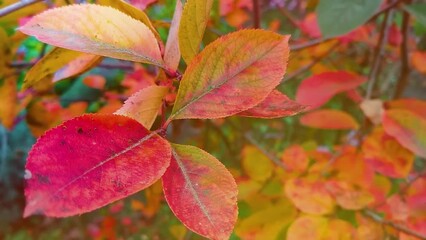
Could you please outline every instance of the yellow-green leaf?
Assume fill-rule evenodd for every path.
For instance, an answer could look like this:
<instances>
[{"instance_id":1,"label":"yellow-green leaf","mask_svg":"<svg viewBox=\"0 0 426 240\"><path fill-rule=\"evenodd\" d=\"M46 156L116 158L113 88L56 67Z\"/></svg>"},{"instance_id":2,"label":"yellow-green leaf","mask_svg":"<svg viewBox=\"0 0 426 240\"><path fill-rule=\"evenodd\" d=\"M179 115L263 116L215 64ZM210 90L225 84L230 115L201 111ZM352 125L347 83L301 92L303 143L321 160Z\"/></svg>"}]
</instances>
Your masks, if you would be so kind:
<instances>
[{"instance_id":1,"label":"yellow-green leaf","mask_svg":"<svg viewBox=\"0 0 426 240\"><path fill-rule=\"evenodd\" d=\"M122 108L115 112L117 114L127 116L133 118L139 122L148 129L150 129L155 120L160 109L162 104L162 101L168 90L166 87L158 86L149 86L132 95L130 98L128 98Z\"/></svg>"},{"instance_id":2,"label":"yellow-green leaf","mask_svg":"<svg viewBox=\"0 0 426 240\"><path fill-rule=\"evenodd\" d=\"M198 52L210 14L210 11L212 6L213 0L187 0L182 14L181 23L179 29L179 44L181 51L182 57L188 65Z\"/></svg>"},{"instance_id":3,"label":"yellow-green leaf","mask_svg":"<svg viewBox=\"0 0 426 240\"><path fill-rule=\"evenodd\" d=\"M138 62L150 63L158 66L163 67L163 61L158 43L152 31L143 23L113 8L109 7L91 4L82 4L80 5L71 5L49 10L35 16L23 26L18 29L24 33L35 37L41 41L52 45L77 51L109 57Z\"/></svg>"}]
</instances>

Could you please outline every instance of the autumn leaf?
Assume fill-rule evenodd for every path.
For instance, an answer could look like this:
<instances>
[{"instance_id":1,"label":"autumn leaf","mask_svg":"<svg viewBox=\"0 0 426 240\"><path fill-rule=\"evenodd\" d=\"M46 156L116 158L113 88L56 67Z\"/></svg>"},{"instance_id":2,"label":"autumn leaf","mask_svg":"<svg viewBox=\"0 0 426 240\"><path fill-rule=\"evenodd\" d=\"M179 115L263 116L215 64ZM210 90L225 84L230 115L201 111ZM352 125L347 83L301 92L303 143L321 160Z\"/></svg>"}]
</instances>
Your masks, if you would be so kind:
<instances>
[{"instance_id":1,"label":"autumn leaf","mask_svg":"<svg viewBox=\"0 0 426 240\"><path fill-rule=\"evenodd\" d=\"M354 89L368 80L365 77L344 71L338 71L336 72L326 72L316 75L314 75L306 79L300 84L296 94L296 102L301 103L299 104L310 106L310 108L317 108L321 106L331 99L335 95L347 91Z\"/></svg>"},{"instance_id":2,"label":"autumn leaf","mask_svg":"<svg viewBox=\"0 0 426 240\"><path fill-rule=\"evenodd\" d=\"M114 113L117 114L127 116L132 118L136 120L144 126L145 128L150 129L155 120L162 105L164 96L168 93L168 87L154 86L150 86L143 89L129 97L121 108Z\"/></svg>"},{"instance_id":3,"label":"autumn leaf","mask_svg":"<svg viewBox=\"0 0 426 240\"><path fill-rule=\"evenodd\" d=\"M181 81L176 100L169 121L176 119L204 118L220 118L232 115L254 107L267 97L281 81L286 69L289 51L288 46L288 36L284 36L263 30L242 30L222 37L207 46L188 67Z\"/></svg>"},{"instance_id":4,"label":"autumn leaf","mask_svg":"<svg viewBox=\"0 0 426 240\"><path fill-rule=\"evenodd\" d=\"M210 11L212 7L213 0L206 0L202 1L196 0L187 0L184 7L181 19L178 36L179 38L179 45L182 56L186 63L189 65L194 57L196 56L199 51L199 48L202 41L205 29L207 25L208 20L210 16Z\"/></svg>"},{"instance_id":5,"label":"autumn leaf","mask_svg":"<svg viewBox=\"0 0 426 240\"><path fill-rule=\"evenodd\" d=\"M359 125L353 117L347 113L339 110L327 109L318 110L311 112L304 115L300 118L300 123L303 125L314 128L334 130L359 129Z\"/></svg>"},{"instance_id":6,"label":"autumn leaf","mask_svg":"<svg viewBox=\"0 0 426 240\"><path fill-rule=\"evenodd\" d=\"M417 99L409 98L411 99L398 99L390 101L385 102L385 108L388 109L396 109L407 110L412 112L416 114L425 119L426 119L426 101Z\"/></svg>"},{"instance_id":7,"label":"autumn leaf","mask_svg":"<svg viewBox=\"0 0 426 240\"><path fill-rule=\"evenodd\" d=\"M383 119L383 126L386 133L392 136L403 146L410 150L417 155L422 157L426 157L426 119L421 117L413 112L406 110L402 110L396 109L394 110L388 110L384 112Z\"/></svg>"},{"instance_id":8,"label":"autumn leaf","mask_svg":"<svg viewBox=\"0 0 426 240\"><path fill-rule=\"evenodd\" d=\"M174 72L177 70L180 61L181 55L179 45L179 39L178 35L179 29L182 13L182 4L180 0L177 0L174 14L170 28L165 48L164 59L165 64L169 71Z\"/></svg>"},{"instance_id":9,"label":"autumn leaf","mask_svg":"<svg viewBox=\"0 0 426 240\"><path fill-rule=\"evenodd\" d=\"M206 152L196 147L173 144L172 159L169 167L163 177L163 186L166 200L173 212L183 224L193 231L203 236L213 239L228 239L232 231L237 218L237 186L232 176L218 160Z\"/></svg>"},{"instance_id":10,"label":"autumn leaf","mask_svg":"<svg viewBox=\"0 0 426 240\"><path fill-rule=\"evenodd\" d=\"M0 94L1 98L0 105L0 124L4 125L5 127L10 129L13 127L15 119L18 113L17 110L17 100L18 102L16 90L17 88L16 83L17 85L17 80L15 75L11 75L4 78L0 77ZM9 71L5 72L8 73Z\"/></svg>"},{"instance_id":11,"label":"autumn leaf","mask_svg":"<svg viewBox=\"0 0 426 240\"><path fill-rule=\"evenodd\" d=\"M287 233L287 240L299 240L303 239L310 240L323 240L323 236L327 230L328 220L324 217L316 216L302 215L293 222L290 226Z\"/></svg>"},{"instance_id":12,"label":"autumn leaf","mask_svg":"<svg viewBox=\"0 0 426 240\"><path fill-rule=\"evenodd\" d=\"M98 5L108 6L116 9L124 13L141 22L147 26L155 36L160 46L161 48L163 44L160 36L156 29L155 29L148 16L145 12L133 5L126 2L127 1L121 0L97 0Z\"/></svg>"},{"instance_id":13,"label":"autumn leaf","mask_svg":"<svg viewBox=\"0 0 426 240\"><path fill-rule=\"evenodd\" d=\"M154 133L151 133L136 121L127 117L116 115L97 115L91 114L72 119L49 131L39 139L30 152L26 166L26 186L25 193L27 204L24 213L25 217L34 214L42 214L55 217L64 217L84 213L98 208L148 187L161 177L169 164L170 158L170 146L167 142Z\"/></svg>"},{"instance_id":14,"label":"autumn leaf","mask_svg":"<svg viewBox=\"0 0 426 240\"><path fill-rule=\"evenodd\" d=\"M101 90L105 87L106 81L105 77L101 75L97 75L93 74L94 75L90 75L86 76L83 80L83 83L87 86L92 88Z\"/></svg>"},{"instance_id":15,"label":"autumn leaf","mask_svg":"<svg viewBox=\"0 0 426 240\"><path fill-rule=\"evenodd\" d=\"M330 213L334 210L335 202L325 187L324 182L320 180L316 180L301 178L287 180L285 184L285 193L288 198L292 201L295 206L303 212L311 214L315 214L322 215Z\"/></svg>"},{"instance_id":16,"label":"autumn leaf","mask_svg":"<svg viewBox=\"0 0 426 240\"><path fill-rule=\"evenodd\" d=\"M289 171L292 171L301 172L305 171L308 166L309 162L309 158L306 152L301 145L292 145L287 148L284 151L281 157L281 161L288 167Z\"/></svg>"},{"instance_id":17,"label":"autumn leaf","mask_svg":"<svg viewBox=\"0 0 426 240\"><path fill-rule=\"evenodd\" d=\"M396 140L396 139L389 135L384 132L383 128L377 128L368 136L367 136L363 143L362 148L366 162L374 168L374 170L386 176L397 178L403 178L407 176L412 167L414 159L414 155L410 151L403 147Z\"/></svg>"},{"instance_id":18,"label":"autumn leaf","mask_svg":"<svg viewBox=\"0 0 426 240\"><path fill-rule=\"evenodd\" d=\"M274 90L260 103L256 106L240 113L238 113L239 116L261 118L278 118L296 115L297 114L305 110L306 107L290 99L285 95L278 90Z\"/></svg>"},{"instance_id":19,"label":"autumn leaf","mask_svg":"<svg viewBox=\"0 0 426 240\"><path fill-rule=\"evenodd\" d=\"M253 146L249 145L244 147L242 151L242 168L251 179L261 182L263 182L269 178L273 174L274 167L273 163L259 150Z\"/></svg>"},{"instance_id":20,"label":"autumn leaf","mask_svg":"<svg viewBox=\"0 0 426 240\"><path fill-rule=\"evenodd\" d=\"M67 64L55 72L53 78L53 82L56 82L69 77L75 76L88 70L96 65L102 61L102 57L100 56L94 55L92 54L80 53L80 55L76 58L67 63ZM55 61L56 65L57 63L57 58ZM66 51L70 51L72 50L68 50Z\"/></svg>"},{"instance_id":21,"label":"autumn leaf","mask_svg":"<svg viewBox=\"0 0 426 240\"><path fill-rule=\"evenodd\" d=\"M150 63L162 67L164 66L157 40L149 28L143 23L113 8L91 4L82 4L78 5L71 5L49 10L35 16L23 26L18 29L22 32L35 37L41 41L59 47L92 54L132 61Z\"/></svg>"},{"instance_id":22,"label":"autumn leaf","mask_svg":"<svg viewBox=\"0 0 426 240\"><path fill-rule=\"evenodd\" d=\"M370 193L365 190L361 189L356 189L356 187L352 186L346 182L342 181L328 181L326 185L327 190L332 194L336 201L338 205L345 209L354 210L360 210L366 207L374 201L374 197Z\"/></svg>"}]
</instances>

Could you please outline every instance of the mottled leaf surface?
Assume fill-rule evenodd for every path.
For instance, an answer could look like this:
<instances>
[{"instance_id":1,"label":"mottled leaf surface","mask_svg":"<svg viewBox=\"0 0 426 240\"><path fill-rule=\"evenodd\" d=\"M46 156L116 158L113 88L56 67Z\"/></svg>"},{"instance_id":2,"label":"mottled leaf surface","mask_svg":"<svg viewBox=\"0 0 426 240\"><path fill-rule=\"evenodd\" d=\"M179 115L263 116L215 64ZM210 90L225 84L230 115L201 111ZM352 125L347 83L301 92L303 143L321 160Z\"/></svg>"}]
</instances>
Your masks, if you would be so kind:
<instances>
[{"instance_id":1,"label":"mottled leaf surface","mask_svg":"<svg viewBox=\"0 0 426 240\"><path fill-rule=\"evenodd\" d=\"M326 72L314 75L302 81L298 88L296 95L296 102L305 105L309 106L312 108L317 108L321 106L331 99L336 94L354 89L363 83L367 80L365 77L361 76L351 73L343 71L338 71L336 72Z\"/></svg>"},{"instance_id":2,"label":"mottled leaf surface","mask_svg":"<svg viewBox=\"0 0 426 240\"><path fill-rule=\"evenodd\" d=\"M27 176L25 193L27 201L24 217L34 214L42 214L54 217L64 217L84 213L98 208L148 187L162 176L170 162L171 152L169 143L154 133L151 133L135 120L124 116L112 115L91 114L72 119L55 128L50 130L40 138L30 151L26 166Z\"/></svg>"},{"instance_id":3,"label":"mottled leaf surface","mask_svg":"<svg viewBox=\"0 0 426 240\"><path fill-rule=\"evenodd\" d=\"M119 110L114 113L124 115L132 118L136 120L142 124L145 128L150 129L155 120L162 105L162 101L164 97L168 91L167 87L157 86L151 86L143 89L129 97L124 104Z\"/></svg>"},{"instance_id":4,"label":"mottled leaf surface","mask_svg":"<svg viewBox=\"0 0 426 240\"><path fill-rule=\"evenodd\" d=\"M194 232L211 239L228 239L232 231L237 218L237 186L232 176L227 170L216 158L204 151L196 147L173 144L172 159L169 167L163 177L163 186L166 200L173 212L182 223Z\"/></svg>"},{"instance_id":5,"label":"mottled leaf surface","mask_svg":"<svg viewBox=\"0 0 426 240\"><path fill-rule=\"evenodd\" d=\"M289 37L263 30L242 30L224 36L207 46L188 67L181 82L170 120L177 119L200 118L220 118L232 115L254 107L266 98L281 81L285 72L289 53L288 42Z\"/></svg>"},{"instance_id":6,"label":"mottled leaf surface","mask_svg":"<svg viewBox=\"0 0 426 240\"><path fill-rule=\"evenodd\" d=\"M190 64L192 60L197 54L199 50L207 23L210 16L210 11L212 7L213 0L205 0L201 1L197 0L187 0L184 7L183 11L178 35L179 35L179 44L183 59L184 59L187 64Z\"/></svg>"},{"instance_id":7,"label":"mottled leaf surface","mask_svg":"<svg viewBox=\"0 0 426 240\"><path fill-rule=\"evenodd\" d=\"M242 112L238 114L239 116L261 118L278 118L296 115L297 114L303 111L306 107L290 99L285 95L278 90L274 90L259 104L252 108Z\"/></svg>"},{"instance_id":8,"label":"mottled leaf surface","mask_svg":"<svg viewBox=\"0 0 426 240\"><path fill-rule=\"evenodd\" d=\"M396 109L385 111L383 117L383 125L386 133L392 136L402 145L417 155L422 157L426 157L426 119L408 110L403 110Z\"/></svg>"},{"instance_id":9,"label":"mottled leaf surface","mask_svg":"<svg viewBox=\"0 0 426 240\"><path fill-rule=\"evenodd\" d=\"M145 24L113 8L109 7L91 4L80 4L51 9L35 16L23 26L18 29L22 32L35 37L41 41L56 46L82 52L126 60L154 64L163 67L163 63L159 46L155 36Z\"/></svg>"}]
</instances>

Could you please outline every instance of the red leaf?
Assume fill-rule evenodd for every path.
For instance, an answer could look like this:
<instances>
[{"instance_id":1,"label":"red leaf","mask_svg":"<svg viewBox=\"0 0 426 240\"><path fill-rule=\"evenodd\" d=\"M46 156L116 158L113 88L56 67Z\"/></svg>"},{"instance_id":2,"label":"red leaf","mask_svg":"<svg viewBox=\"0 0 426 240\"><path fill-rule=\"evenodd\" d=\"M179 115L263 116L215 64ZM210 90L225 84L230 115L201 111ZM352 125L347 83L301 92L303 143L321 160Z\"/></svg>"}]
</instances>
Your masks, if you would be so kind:
<instances>
[{"instance_id":1,"label":"red leaf","mask_svg":"<svg viewBox=\"0 0 426 240\"><path fill-rule=\"evenodd\" d=\"M193 231L203 236L213 239L228 239L232 231L237 218L237 186L232 176L218 160L206 152L193 146L186 146L173 144L172 157L171 163L163 177L163 187L166 199L170 207L179 220L186 226Z\"/></svg>"},{"instance_id":2,"label":"red leaf","mask_svg":"<svg viewBox=\"0 0 426 240\"><path fill-rule=\"evenodd\" d=\"M290 99L285 95L278 90L274 90L274 91L270 93L266 99L256 106L248 110L242 112L237 115L246 117L265 118L279 118L283 117L292 116L301 112L306 108L302 105Z\"/></svg>"},{"instance_id":3,"label":"red leaf","mask_svg":"<svg viewBox=\"0 0 426 240\"><path fill-rule=\"evenodd\" d=\"M169 33L165 48L164 59L165 64L169 71L175 72L177 69L180 61L181 55L179 44L178 34L182 13L183 9L181 1L177 0L176 3L175 11L169 31Z\"/></svg>"},{"instance_id":4,"label":"red leaf","mask_svg":"<svg viewBox=\"0 0 426 240\"><path fill-rule=\"evenodd\" d=\"M180 85L175 103L169 120L199 118L203 119L220 118L230 116L254 107L265 99L281 81L286 69L289 51L288 44L289 37L263 30L241 30L222 37L210 44L199 54L194 58L184 74Z\"/></svg>"},{"instance_id":5,"label":"red leaf","mask_svg":"<svg viewBox=\"0 0 426 240\"><path fill-rule=\"evenodd\" d=\"M389 110L384 113L382 122L386 133L392 136L402 145L417 155L426 158L426 119L410 111L406 110L394 109L396 110Z\"/></svg>"},{"instance_id":6,"label":"red leaf","mask_svg":"<svg viewBox=\"0 0 426 240\"><path fill-rule=\"evenodd\" d=\"M84 213L101 207L139 191L151 185L162 176L169 164L171 155L170 146L166 141L154 133L151 133L135 120L124 116L112 115L91 114L72 119L49 131L37 141L30 152L26 163L27 179L25 193L27 201L24 216L41 213L48 216L63 217Z\"/></svg>"},{"instance_id":7,"label":"red leaf","mask_svg":"<svg viewBox=\"0 0 426 240\"><path fill-rule=\"evenodd\" d=\"M312 76L304 80L299 87L296 96L296 101L303 105L308 105L312 108L317 108L321 106L331 99L336 94L354 89L365 82L367 80L365 77L361 76L351 73L343 71L339 71L337 72L327 72Z\"/></svg>"},{"instance_id":8,"label":"red leaf","mask_svg":"<svg viewBox=\"0 0 426 240\"><path fill-rule=\"evenodd\" d=\"M325 129L335 130L354 129L358 129L359 125L353 117L347 113L339 110L325 109L323 110L318 110L308 113L304 115L300 118L300 124L307 126L314 128Z\"/></svg>"}]
</instances>

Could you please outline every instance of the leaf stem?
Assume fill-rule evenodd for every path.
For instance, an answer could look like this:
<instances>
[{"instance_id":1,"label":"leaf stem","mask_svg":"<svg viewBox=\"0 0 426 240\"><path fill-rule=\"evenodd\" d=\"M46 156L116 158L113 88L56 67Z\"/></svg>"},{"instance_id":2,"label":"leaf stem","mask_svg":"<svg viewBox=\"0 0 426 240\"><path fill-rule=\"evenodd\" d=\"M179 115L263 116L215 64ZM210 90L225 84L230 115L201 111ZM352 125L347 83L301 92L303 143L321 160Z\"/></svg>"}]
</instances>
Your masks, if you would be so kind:
<instances>
[{"instance_id":1,"label":"leaf stem","mask_svg":"<svg viewBox=\"0 0 426 240\"><path fill-rule=\"evenodd\" d=\"M43 1L41 0L22 0L18 2L17 2L0 9L0 17L2 17L12 13L18 10L31 5Z\"/></svg>"}]
</instances>

